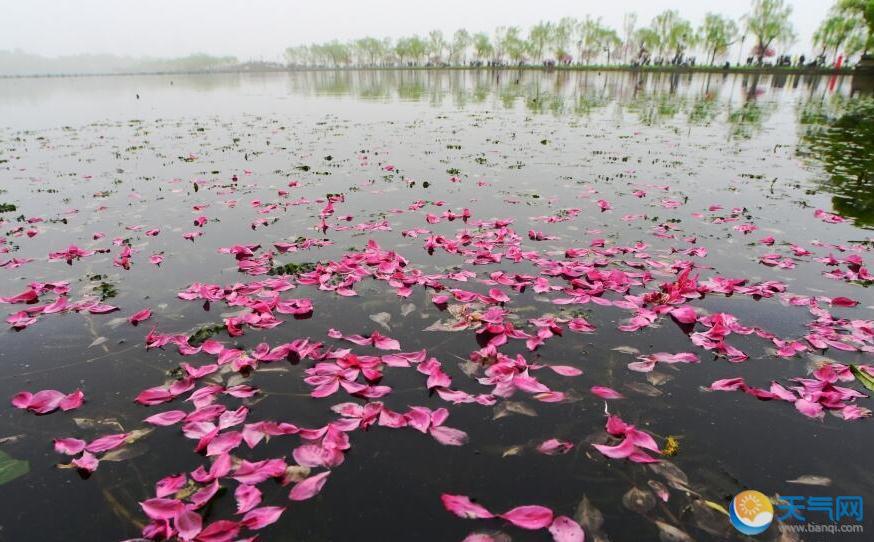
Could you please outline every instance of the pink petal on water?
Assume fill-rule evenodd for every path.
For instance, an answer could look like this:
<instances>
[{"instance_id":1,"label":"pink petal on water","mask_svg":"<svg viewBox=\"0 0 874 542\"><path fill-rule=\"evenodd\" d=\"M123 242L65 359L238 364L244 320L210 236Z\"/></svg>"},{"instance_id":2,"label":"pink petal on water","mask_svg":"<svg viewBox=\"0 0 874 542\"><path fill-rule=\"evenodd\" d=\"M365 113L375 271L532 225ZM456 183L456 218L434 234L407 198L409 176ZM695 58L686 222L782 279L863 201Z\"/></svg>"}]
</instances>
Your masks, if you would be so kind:
<instances>
[{"instance_id":1,"label":"pink petal on water","mask_svg":"<svg viewBox=\"0 0 874 542\"><path fill-rule=\"evenodd\" d=\"M179 499L153 498L139 503L141 507L148 517L155 520L160 520L173 519L178 514L184 510L184 505Z\"/></svg>"},{"instance_id":2,"label":"pink petal on water","mask_svg":"<svg viewBox=\"0 0 874 542\"><path fill-rule=\"evenodd\" d=\"M331 471L326 471L307 478L295 484L289 494L289 499L295 501L300 501L309 499L318 494L324 486Z\"/></svg>"},{"instance_id":3,"label":"pink petal on water","mask_svg":"<svg viewBox=\"0 0 874 542\"><path fill-rule=\"evenodd\" d=\"M584 532L580 525L575 521L565 516L558 516L553 521L549 527L549 532L552 534L554 542L585 542L585 537Z\"/></svg>"},{"instance_id":4,"label":"pink petal on water","mask_svg":"<svg viewBox=\"0 0 874 542\"><path fill-rule=\"evenodd\" d=\"M612 446L593 444L596 449L604 455L610 458L617 459L623 459L628 457L634 453L636 449L631 439L625 438L618 446Z\"/></svg>"},{"instance_id":5,"label":"pink petal on water","mask_svg":"<svg viewBox=\"0 0 874 542\"><path fill-rule=\"evenodd\" d=\"M25 408L39 414L45 414L56 410L59 406L61 401L66 397L62 392L55 390L42 390L30 396L27 406L18 408ZM28 392L21 392L13 400L13 405L17 399L19 403L21 398L27 397L21 394Z\"/></svg>"},{"instance_id":6,"label":"pink petal on water","mask_svg":"<svg viewBox=\"0 0 874 542\"><path fill-rule=\"evenodd\" d=\"M33 398L33 394L29 392L25 391L21 391L14 395L11 400L11 404L17 408L22 409L26 409L30 404Z\"/></svg>"},{"instance_id":7,"label":"pink petal on water","mask_svg":"<svg viewBox=\"0 0 874 542\"><path fill-rule=\"evenodd\" d=\"M734 378L718 380L712 383L709 388L710 390L719 391L735 391L741 389L746 389L747 386L742 378Z\"/></svg>"},{"instance_id":8,"label":"pink petal on water","mask_svg":"<svg viewBox=\"0 0 874 542\"><path fill-rule=\"evenodd\" d=\"M71 463L79 469L89 472L94 472L98 468L99 462L97 458L93 455L87 451L85 451L80 458L74 459Z\"/></svg>"},{"instance_id":9,"label":"pink petal on water","mask_svg":"<svg viewBox=\"0 0 874 542\"><path fill-rule=\"evenodd\" d=\"M62 399L60 401L58 405L63 411L67 411L75 409L81 407L84 402L84 395L81 390L77 390L67 395Z\"/></svg>"},{"instance_id":10,"label":"pink petal on water","mask_svg":"<svg viewBox=\"0 0 874 542\"><path fill-rule=\"evenodd\" d=\"M86 450L93 453L102 453L116 448L124 444L128 436L128 433L117 434L107 435L94 440L86 446Z\"/></svg>"},{"instance_id":11,"label":"pink petal on water","mask_svg":"<svg viewBox=\"0 0 874 542\"><path fill-rule=\"evenodd\" d=\"M144 420L147 423L158 426L167 426L175 424L186 418L187 414L186 412L179 410L172 410L150 416Z\"/></svg>"},{"instance_id":12,"label":"pink petal on water","mask_svg":"<svg viewBox=\"0 0 874 542\"><path fill-rule=\"evenodd\" d=\"M429 431L432 436L439 442L444 445L457 446L463 445L468 441L468 436L465 432L458 429L441 426L436 427L432 427Z\"/></svg>"},{"instance_id":13,"label":"pink petal on water","mask_svg":"<svg viewBox=\"0 0 874 542\"><path fill-rule=\"evenodd\" d=\"M180 538L185 541L193 540L202 530L202 517L196 512L190 509L183 509L175 518L174 524L178 532Z\"/></svg>"},{"instance_id":14,"label":"pink petal on water","mask_svg":"<svg viewBox=\"0 0 874 542\"><path fill-rule=\"evenodd\" d=\"M199 533L195 539L198 542L230 542L236 539L240 529L240 524L227 520L218 520L205 528Z\"/></svg>"},{"instance_id":15,"label":"pink petal on water","mask_svg":"<svg viewBox=\"0 0 874 542\"><path fill-rule=\"evenodd\" d=\"M276 522L285 510L285 507L273 506L268 506L250 510L242 519L241 524L252 530L257 530Z\"/></svg>"},{"instance_id":16,"label":"pink petal on water","mask_svg":"<svg viewBox=\"0 0 874 542\"><path fill-rule=\"evenodd\" d=\"M681 323L686 324L690 324L696 322L697 318L696 311L691 307L687 306L683 306L670 311L671 316Z\"/></svg>"},{"instance_id":17,"label":"pink petal on water","mask_svg":"<svg viewBox=\"0 0 874 542\"><path fill-rule=\"evenodd\" d=\"M574 444L568 441L563 441L555 438L551 438L543 442L537 447L537 451L546 455L555 455L567 453L569 451L574 447Z\"/></svg>"},{"instance_id":18,"label":"pink petal on water","mask_svg":"<svg viewBox=\"0 0 874 542\"><path fill-rule=\"evenodd\" d=\"M161 479L155 485L155 495L160 498L177 493L187 482L187 476L183 473L175 475L171 475Z\"/></svg>"},{"instance_id":19,"label":"pink petal on water","mask_svg":"<svg viewBox=\"0 0 874 542\"><path fill-rule=\"evenodd\" d=\"M512 509L498 516L521 528L533 530L544 528L550 525L553 520L553 512L548 508L537 505L524 505Z\"/></svg>"},{"instance_id":20,"label":"pink petal on water","mask_svg":"<svg viewBox=\"0 0 874 542\"><path fill-rule=\"evenodd\" d=\"M459 517L467 519L486 519L495 517L495 515L482 506L471 501L469 497L461 495L441 494L441 500L446 510L454 514Z\"/></svg>"},{"instance_id":21,"label":"pink petal on water","mask_svg":"<svg viewBox=\"0 0 874 542\"><path fill-rule=\"evenodd\" d=\"M855 300L845 297L836 297L831 299L831 304L836 306L847 307L853 307L859 304L859 302Z\"/></svg>"},{"instance_id":22,"label":"pink petal on water","mask_svg":"<svg viewBox=\"0 0 874 542\"><path fill-rule=\"evenodd\" d=\"M237 488L234 493L237 506L237 513L242 514L251 510L261 502L262 498L262 493L258 488L252 485L244 484L240 484Z\"/></svg>"},{"instance_id":23,"label":"pink petal on water","mask_svg":"<svg viewBox=\"0 0 874 542\"><path fill-rule=\"evenodd\" d=\"M621 399L625 397L622 394L615 390L611 388L602 386L592 386L590 390L592 393L604 399Z\"/></svg>"},{"instance_id":24,"label":"pink petal on water","mask_svg":"<svg viewBox=\"0 0 874 542\"><path fill-rule=\"evenodd\" d=\"M566 376L577 376L582 375L583 371L577 368L569 366L557 365L550 365L549 368L555 372L561 375Z\"/></svg>"},{"instance_id":25,"label":"pink petal on water","mask_svg":"<svg viewBox=\"0 0 874 542\"><path fill-rule=\"evenodd\" d=\"M381 350L400 350L400 345L398 341L394 339L387 337L383 336L377 332L373 332L371 338L373 342L374 347Z\"/></svg>"},{"instance_id":26,"label":"pink petal on water","mask_svg":"<svg viewBox=\"0 0 874 542\"><path fill-rule=\"evenodd\" d=\"M207 456L221 455L234 449L239 446L242 441L242 433L238 431L229 431L216 436L207 446Z\"/></svg>"},{"instance_id":27,"label":"pink petal on water","mask_svg":"<svg viewBox=\"0 0 874 542\"><path fill-rule=\"evenodd\" d=\"M135 325L151 318L152 314L151 309L147 308L132 314L128 319L130 323Z\"/></svg>"},{"instance_id":28,"label":"pink petal on water","mask_svg":"<svg viewBox=\"0 0 874 542\"><path fill-rule=\"evenodd\" d=\"M817 418L821 419L824 415L823 407L818 402L814 402L801 398L795 401L795 406L797 410L806 416L813 418Z\"/></svg>"},{"instance_id":29,"label":"pink petal on water","mask_svg":"<svg viewBox=\"0 0 874 542\"><path fill-rule=\"evenodd\" d=\"M84 440L73 438L54 439L54 449L56 452L68 455L76 455L84 450L86 443Z\"/></svg>"}]
</instances>

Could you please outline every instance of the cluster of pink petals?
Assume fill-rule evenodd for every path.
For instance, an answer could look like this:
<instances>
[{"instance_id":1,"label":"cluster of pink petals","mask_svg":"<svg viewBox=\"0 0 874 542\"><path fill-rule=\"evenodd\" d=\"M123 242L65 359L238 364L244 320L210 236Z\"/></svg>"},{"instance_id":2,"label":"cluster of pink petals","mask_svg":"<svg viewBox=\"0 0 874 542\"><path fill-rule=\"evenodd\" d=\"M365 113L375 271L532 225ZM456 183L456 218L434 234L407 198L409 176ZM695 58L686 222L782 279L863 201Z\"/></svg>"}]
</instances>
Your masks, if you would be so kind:
<instances>
[{"instance_id":1,"label":"cluster of pink petals","mask_svg":"<svg viewBox=\"0 0 874 542\"><path fill-rule=\"evenodd\" d=\"M555 516L553 511L549 508L537 505L525 505L516 507L500 514L494 514L483 506L473 502L467 496L447 494L443 493L440 498L446 510L461 518L468 519L489 519L500 518L522 529L533 530L548 529L555 542L584 542L585 538L582 528L572 519L566 516ZM480 535L471 535L464 540L471 542L489 540Z\"/></svg>"},{"instance_id":2,"label":"cluster of pink petals","mask_svg":"<svg viewBox=\"0 0 874 542\"><path fill-rule=\"evenodd\" d=\"M49 261L66 261L67 265L72 265L72 261L91 256L99 251L81 249L75 245L71 245L66 249L61 251L51 252L48 257Z\"/></svg>"},{"instance_id":3,"label":"cluster of pink petals","mask_svg":"<svg viewBox=\"0 0 874 542\"><path fill-rule=\"evenodd\" d=\"M633 425L625 423L622 419L614 415L609 415L606 424L607 433L623 440L617 445L611 446L600 444L593 444L594 448L607 457L615 459L627 459L636 463L652 463L660 461L648 454L645 450L662 453L652 436L638 429Z\"/></svg>"},{"instance_id":4,"label":"cluster of pink petals","mask_svg":"<svg viewBox=\"0 0 874 542\"><path fill-rule=\"evenodd\" d=\"M837 381L849 382L854 381L855 377L847 366L835 363L823 365L812 373L813 378L794 378L790 380L796 384L786 387L775 381L771 383L769 390L747 385L743 378L735 378L719 380L712 383L709 389L716 391L742 391L761 400L780 400L793 403L796 409L807 417L822 419L826 411L832 411L845 420L854 420L872 416L871 410L855 404L856 399L868 396L853 389L835 385ZM859 366L860 370L874 376L874 366Z\"/></svg>"},{"instance_id":5,"label":"cluster of pink petals","mask_svg":"<svg viewBox=\"0 0 874 542\"><path fill-rule=\"evenodd\" d=\"M11 402L16 408L28 410L37 414L47 414L59 409L67 411L79 408L84 402L84 394L80 389L68 394L55 390L42 390L35 393L24 391L19 392L12 398Z\"/></svg>"},{"instance_id":6,"label":"cluster of pink petals","mask_svg":"<svg viewBox=\"0 0 874 542\"><path fill-rule=\"evenodd\" d=\"M130 436L127 432L102 436L90 442L75 438L60 438L54 440L54 449L58 453L70 456L79 455L71 461L70 465L84 472L89 473L96 471L99 465L99 455L104 454L125 444Z\"/></svg>"},{"instance_id":7,"label":"cluster of pink petals","mask_svg":"<svg viewBox=\"0 0 874 542\"><path fill-rule=\"evenodd\" d=\"M95 297L87 297L77 302L69 302L69 281L60 281L48 283L36 282L29 284L27 289L17 295L6 297L0 297L0 303L17 304L24 304L29 305L22 310L9 315L5 320L13 329L20 330L36 323L42 315L59 314L71 312L86 312L92 314L105 314L118 310L117 307L103 303ZM50 293L56 296L50 303L39 304L41 295Z\"/></svg>"}]
</instances>

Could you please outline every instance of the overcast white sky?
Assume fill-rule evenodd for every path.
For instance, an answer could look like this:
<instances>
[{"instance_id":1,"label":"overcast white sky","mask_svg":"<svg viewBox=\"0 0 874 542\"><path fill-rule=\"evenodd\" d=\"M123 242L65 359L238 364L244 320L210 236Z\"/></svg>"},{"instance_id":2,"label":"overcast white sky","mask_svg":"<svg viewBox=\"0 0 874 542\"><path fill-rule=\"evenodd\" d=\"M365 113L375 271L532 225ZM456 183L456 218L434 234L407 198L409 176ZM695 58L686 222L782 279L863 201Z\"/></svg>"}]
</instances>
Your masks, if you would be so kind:
<instances>
[{"instance_id":1,"label":"overcast white sky","mask_svg":"<svg viewBox=\"0 0 874 542\"><path fill-rule=\"evenodd\" d=\"M461 25L471 31L490 31L501 24L527 27L541 20L556 20L567 15L581 18L588 14L603 17L605 23L620 29L624 12L638 12L638 26L648 24L653 16L665 9L677 9L697 26L708 10L738 18L748 11L750 2L746 0L433 0L305 0L0 0L0 50L20 49L49 56L80 53L106 53L157 56L177 56L195 52L235 55L243 59L278 60L287 46L337 38L343 40L369 35L397 37L437 29L449 34ZM834 0L787 0L793 7L792 21L799 36L793 52L809 52L811 35Z\"/></svg>"}]
</instances>

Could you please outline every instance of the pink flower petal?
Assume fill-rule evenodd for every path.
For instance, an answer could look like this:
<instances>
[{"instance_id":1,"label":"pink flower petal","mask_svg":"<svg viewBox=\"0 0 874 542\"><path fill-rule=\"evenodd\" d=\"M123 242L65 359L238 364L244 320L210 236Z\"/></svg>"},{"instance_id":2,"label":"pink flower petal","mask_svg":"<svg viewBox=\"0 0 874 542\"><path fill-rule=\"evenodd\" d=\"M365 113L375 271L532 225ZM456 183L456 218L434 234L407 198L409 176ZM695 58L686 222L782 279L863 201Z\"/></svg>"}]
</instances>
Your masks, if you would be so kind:
<instances>
[{"instance_id":1,"label":"pink flower petal","mask_svg":"<svg viewBox=\"0 0 874 542\"><path fill-rule=\"evenodd\" d=\"M254 509L248 512L242 519L241 524L252 530L257 530L276 522L285 510L285 507L273 506L268 506Z\"/></svg>"},{"instance_id":2,"label":"pink flower petal","mask_svg":"<svg viewBox=\"0 0 874 542\"><path fill-rule=\"evenodd\" d=\"M567 453L569 451L574 447L574 444L568 441L564 441L554 438L545 441L537 447L537 451L546 455L555 455Z\"/></svg>"},{"instance_id":3,"label":"pink flower petal","mask_svg":"<svg viewBox=\"0 0 874 542\"><path fill-rule=\"evenodd\" d=\"M565 516L557 516L549 527L549 532L552 534L554 542L585 542L585 536L582 528L577 522Z\"/></svg>"},{"instance_id":4,"label":"pink flower petal","mask_svg":"<svg viewBox=\"0 0 874 542\"><path fill-rule=\"evenodd\" d=\"M550 365L549 368L560 375L572 377L573 376L578 376L582 374L582 370L570 366L556 365Z\"/></svg>"},{"instance_id":5,"label":"pink flower petal","mask_svg":"<svg viewBox=\"0 0 874 542\"><path fill-rule=\"evenodd\" d=\"M331 471L326 471L307 478L295 484L289 494L289 499L295 501L300 501L309 499L318 494L324 486Z\"/></svg>"},{"instance_id":6,"label":"pink flower petal","mask_svg":"<svg viewBox=\"0 0 874 542\"><path fill-rule=\"evenodd\" d=\"M94 472L98 468L99 462L97 458L92 454L85 450L80 458L74 459L71 463L79 469L89 472Z\"/></svg>"},{"instance_id":7,"label":"pink flower petal","mask_svg":"<svg viewBox=\"0 0 874 542\"><path fill-rule=\"evenodd\" d=\"M468 439L468 435L463 431L453 428L440 426L438 427L432 427L429 432L437 441L444 445L457 446L464 445Z\"/></svg>"},{"instance_id":8,"label":"pink flower petal","mask_svg":"<svg viewBox=\"0 0 874 542\"><path fill-rule=\"evenodd\" d=\"M622 394L615 390L611 388L602 386L592 386L590 390L592 393L604 399L621 399L625 397Z\"/></svg>"},{"instance_id":9,"label":"pink flower petal","mask_svg":"<svg viewBox=\"0 0 874 542\"><path fill-rule=\"evenodd\" d=\"M514 508L498 516L521 528L533 530L544 528L550 525L553 520L553 512L548 508L537 505L527 505Z\"/></svg>"},{"instance_id":10,"label":"pink flower petal","mask_svg":"<svg viewBox=\"0 0 874 542\"><path fill-rule=\"evenodd\" d=\"M258 488L252 485L244 484L240 484L237 488L234 493L237 506L237 513L242 514L251 510L261 502L262 498L262 493Z\"/></svg>"},{"instance_id":11,"label":"pink flower petal","mask_svg":"<svg viewBox=\"0 0 874 542\"><path fill-rule=\"evenodd\" d=\"M202 530L202 517L197 513L190 509L183 509L175 518L174 523L180 538L185 541L193 540Z\"/></svg>"},{"instance_id":12,"label":"pink flower petal","mask_svg":"<svg viewBox=\"0 0 874 542\"><path fill-rule=\"evenodd\" d=\"M167 426L175 424L186 418L187 414L186 412L179 410L172 410L150 416L144 420L147 423L158 426Z\"/></svg>"},{"instance_id":13,"label":"pink flower petal","mask_svg":"<svg viewBox=\"0 0 874 542\"><path fill-rule=\"evenodd\" d=\"M71 438L54 439L54 448L56 452L68 455L77 455L85 449L86 442L83 440Z\"/></svg>"},{"instance_id":14,"label":"pink flower petal","mask_svg":"<svg viewBox=\"0 0 874 542\"><path fill-rule=\"evenodd\" d=\"M482 506L471 501L469 497L461 495L441 494L441 500L446 510L454 514L459 517L467 519L486 519L495 517L495 515Z\"/></svg>"},{"instance_id":15,"label":"pink flower petal","mask_svg":"<svg viewBox=\"0 0 874 542\"><path fill-rule=\"evenodd\" d=\"M184 510L184 505L179 499L153 498L139 503L141 507L148 517L154 520L162 520L173 519Z\"/></svg>"}]
</instances>

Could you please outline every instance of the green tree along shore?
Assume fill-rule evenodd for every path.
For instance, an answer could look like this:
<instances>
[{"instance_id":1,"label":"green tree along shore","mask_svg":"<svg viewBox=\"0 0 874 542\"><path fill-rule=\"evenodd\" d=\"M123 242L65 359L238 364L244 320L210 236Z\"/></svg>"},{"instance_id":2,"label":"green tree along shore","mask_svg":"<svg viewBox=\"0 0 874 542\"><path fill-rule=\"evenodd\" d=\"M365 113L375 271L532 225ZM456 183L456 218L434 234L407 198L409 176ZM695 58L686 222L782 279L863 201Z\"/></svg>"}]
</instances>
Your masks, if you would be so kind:
<instances>
[{"instance_id":1,"label":"green tree along shore","mask_svg":"<svg viewBox=\"0 0 874 542\"><path fill-rule=\"evenodd\" d=\"M649 70L693 69L702 71L728 68L753 71L779 69L828 70L850 66L874 52L874 0L837 0L814 33L809 56L790 57L784 53L798 40L789 18L793 10L784 0L752 0L749 12L737 21L717 13L708 13L697 27L675 10L665 10L646 24L640 24L635 13L625 14L621 29L610 28L599 18L564 17L557 21L541 21L527 30L517 26L502 26L489 33L458 29L449 36L436 29L423 36L413 35L396 39L365 37L346 42L336 41L289 47L284 52L285 63L241 62L235 57L193 54L186 57L166 59L87 54L48 58L19 51L0 51L0 76L79 74L148 73L281 70L288 69L479 67L553 67L571 69L622 69L633 67ZM741 52L736 58L727 58L732 50Z\"/></svg>"},{"instance_id":2,"label":"green tree along shore","mask_svg":"<svg viewBox=\"0 0 874 542\"><path fill-rule=\"evenodd\" d=\"M398 39L366 37L346 42L338 40L290 47L284 52L287 65L295 67L419 67L552 65L559 66L611 66L615 65L664 66L724 65L729 50L737 45L744 55L733 63L758 67L771 66L794 66L825 67L858 59L874 49L874 0L838 0L813 36L814 55L804 58L793 58L780 54L794 44L796 35L789 19L793 9L783 0L753 0L749 12L737 22L717 13L708 13L697 29L676 10L668 10L654 17L650 24L639 27L636 14L626 14L621 30L608 27L599 19L565 17L556 22L543 21L526 30L518 26L498 27L491 33L472 33L462 28L447 37L438 29L425 36L414 35Z\"/></svg>"}]
</instances>

